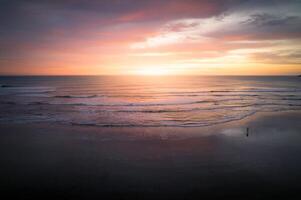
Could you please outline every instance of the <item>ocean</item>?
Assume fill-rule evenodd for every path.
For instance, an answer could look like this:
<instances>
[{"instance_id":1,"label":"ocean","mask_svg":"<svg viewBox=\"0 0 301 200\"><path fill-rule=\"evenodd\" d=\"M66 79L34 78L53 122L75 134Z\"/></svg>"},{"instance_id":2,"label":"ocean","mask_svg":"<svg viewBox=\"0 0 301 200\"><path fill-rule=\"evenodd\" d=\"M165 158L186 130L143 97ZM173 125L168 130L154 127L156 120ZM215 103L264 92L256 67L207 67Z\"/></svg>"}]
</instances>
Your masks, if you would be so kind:
<instances>
[{"instance_id":1,"label":"ocean","mask_svg":"<svg viewBox=\"0 0 301 200\"><path fill-rule=\"evenodd\" d=\"M198 127L214 125L242 119L259 112L272 112L290 110L301 110L301 78L292 76L187 76L30 76L6 77L2 76L0 80L0 123L52 123L69 125L107 127Z\"/></svg>"}]
</instances>

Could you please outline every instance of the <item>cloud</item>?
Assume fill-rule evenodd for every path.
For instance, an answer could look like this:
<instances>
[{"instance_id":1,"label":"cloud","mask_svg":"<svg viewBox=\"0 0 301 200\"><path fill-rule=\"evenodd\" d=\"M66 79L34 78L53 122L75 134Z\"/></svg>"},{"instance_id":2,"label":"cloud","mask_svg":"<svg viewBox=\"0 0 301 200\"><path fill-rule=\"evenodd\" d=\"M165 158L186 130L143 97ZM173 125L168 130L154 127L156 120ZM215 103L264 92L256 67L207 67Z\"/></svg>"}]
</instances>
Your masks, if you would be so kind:
<instances>
[{"instance_id":1,"label":"cloud","mask_svg":"<svg viewBox=\"0 0 301 200\"><path fill-rule=\"evenodd\" d=\"M265 52L253 53L249 55L250 58L256 62L262 63L277 64L295 64L300 65L301 63L301 52L300 50L298 51L281 51L269 52Z\"/></svg>"},{"instance_id":2,"label":"cloud","mask_svg":"<svg viewBox=\"0 0 301 200\"><path fill-rule=\"evenodd\" d=\"M130 60L126 57L166 58L165 62L173 62L177 59L186 59L195 60L207 58L212 59L220 57L222 61L233 59L234 53L259 61L271 62L264 56L281 60L283 56L277 53L265 54L258 52L251 52L250 49L264 49L268 51L275 51L276 46L286 47L293 46L289 41L300 42L301 34L301 1L295 0L251 0L163 0L87 0L0 0L0 60L5 60L5 65L0 63L0 68L13 65L14 60L24 60L30 65L41 60L45 62L55 60L73 63L81 58L85 61L106 61L101 63L115 65L123 65L122 60ZM242 53L246 48L249 52L244 54ZM116 57L120 58L117 63Z\"/></svg>"},{"instance_id":3,"label":"cloud","mask_svg":"<svg viewBox=\"0 0 301 200\"><path fill-rule=\"evenodd\" d=\"M255 11L247 15L239 12L226 15L221 18L218 16L207 18L194 18L172 21L164 25L158 35L148 38L144 41L136 43L131 46L134 48L150 48L159 46L170 45L178 43L196 42L201 44L205 42L213 42L217 40L224 40L225 42L238 41L246 41L271 40L300 39L301 35L301 17L296 15L278 16L267 13L258 13Z\"/></svg>"},{"instance_id":4,"label":"cloud","mask_svg":"<svg viewBox=\"0 0 301 200\"><path fill-rule=\"evenodd\" d=\"M176 18L193 17L208 17L219 14L225 10L225 3L220 4L214 1L204 0L205 1L190 0L186 1L174 0L168 0L164 1L156 0L143 1L137 0L100 0L102 1L94 0L89 1L79 0L70 1L68 0L33 0L29 1L21 0L2 0L0 8L0 43L6 43L0 47L2 52L8 49L6 55L10 52L27 51L40 46L47 46L51 48L57 44L66 43L71 43L70 40L90 40L92 39L105 41L129 31L130 28L136 29L149 29L151 26L153 29L163 23Z\"/></svg>"},{"instance_id":5,"label":"cloud","mask_svg":"<svg viewBox=\"0 0 301 200\"><path fill-rule=\"evenodd\" d=\"M296 25L300 24L300 20L301 20L299 16L279 16L271 15L264 13L260 14L254 14L250 16L250 18L243 22L241 23L245 25L260 26L258 27L265 26L279 26Z\"/></svg>"}]
</instances>

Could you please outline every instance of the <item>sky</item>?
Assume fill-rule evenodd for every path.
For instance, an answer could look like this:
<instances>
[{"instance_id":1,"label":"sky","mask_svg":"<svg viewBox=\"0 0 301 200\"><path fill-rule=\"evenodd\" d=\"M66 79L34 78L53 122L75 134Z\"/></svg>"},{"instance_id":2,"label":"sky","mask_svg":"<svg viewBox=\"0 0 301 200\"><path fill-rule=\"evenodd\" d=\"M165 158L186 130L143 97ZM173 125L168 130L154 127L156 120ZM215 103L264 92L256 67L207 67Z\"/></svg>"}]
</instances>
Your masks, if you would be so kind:
<instances>
[{"instance_id":1,"label":"sky","mask_svg":"<svg viewBox=\"0 0 301 200\"><path fill-rule=\"evenodd\" d=\"M126 0L0 0L0 75L294 75L301 74L301 0L295 0Z\"/></svg>"}]
</instances>

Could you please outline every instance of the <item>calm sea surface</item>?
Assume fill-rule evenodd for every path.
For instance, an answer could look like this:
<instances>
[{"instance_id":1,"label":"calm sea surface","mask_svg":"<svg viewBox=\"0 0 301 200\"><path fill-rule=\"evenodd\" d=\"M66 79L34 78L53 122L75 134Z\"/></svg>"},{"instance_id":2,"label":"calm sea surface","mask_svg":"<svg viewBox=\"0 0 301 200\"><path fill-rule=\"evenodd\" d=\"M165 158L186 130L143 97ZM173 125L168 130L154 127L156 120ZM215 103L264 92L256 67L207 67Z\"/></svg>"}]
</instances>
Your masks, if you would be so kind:
<instances>
[{"instance_id":1,"label":"calm sea surface","mask_svg":"<svg viewBox=\"0 0 301 200\"><path fill-rule=\"evenodd\" d=\"M81 77L0 77L0 123L34 123L45 122L75 125L86 125L104 127L162 127L166 126L187 127L207 126L245 118L257 112L266 111L301 110L301 78L295 77L207 77L199 76L175 77L95 76L85 76Z\"/></svg>"}]
</instances>

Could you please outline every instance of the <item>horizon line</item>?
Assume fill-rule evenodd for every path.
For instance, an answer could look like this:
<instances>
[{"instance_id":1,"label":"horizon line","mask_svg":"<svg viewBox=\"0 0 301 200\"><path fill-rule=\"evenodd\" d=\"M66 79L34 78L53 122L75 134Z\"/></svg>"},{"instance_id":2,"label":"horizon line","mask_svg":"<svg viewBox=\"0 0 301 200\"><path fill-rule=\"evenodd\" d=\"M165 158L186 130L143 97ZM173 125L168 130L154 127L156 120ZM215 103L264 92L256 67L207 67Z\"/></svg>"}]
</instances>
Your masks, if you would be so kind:
<instances>
[{"instance_id":1,"label":"horizon line","mask_svg":"<svg viewBox=\"0 0 301 200\"><path fill-rule=\"evenodd\" d=\"M25 75L19 74L0 74L0 77L75 77L94 76L121 76L133 76L138 77L136 76L149 77L163 77L182 76L246 76L244 77L251 76L294 76L301 76L301 72L300 74L281 74L277 75L259 74L261 75L256 74L244 75L246 74L238 75L206 75L198 74L200 75L186 74L181 74L183 75L178 74L174 74L166 75L167 74L161 75L149 75L131 74L99 74L95 75L91 74L81 75L82 74L74 75L70 74L56 75L35 74L29 75L31 74L23 74Z\"/></svg>"}]
</instances>

